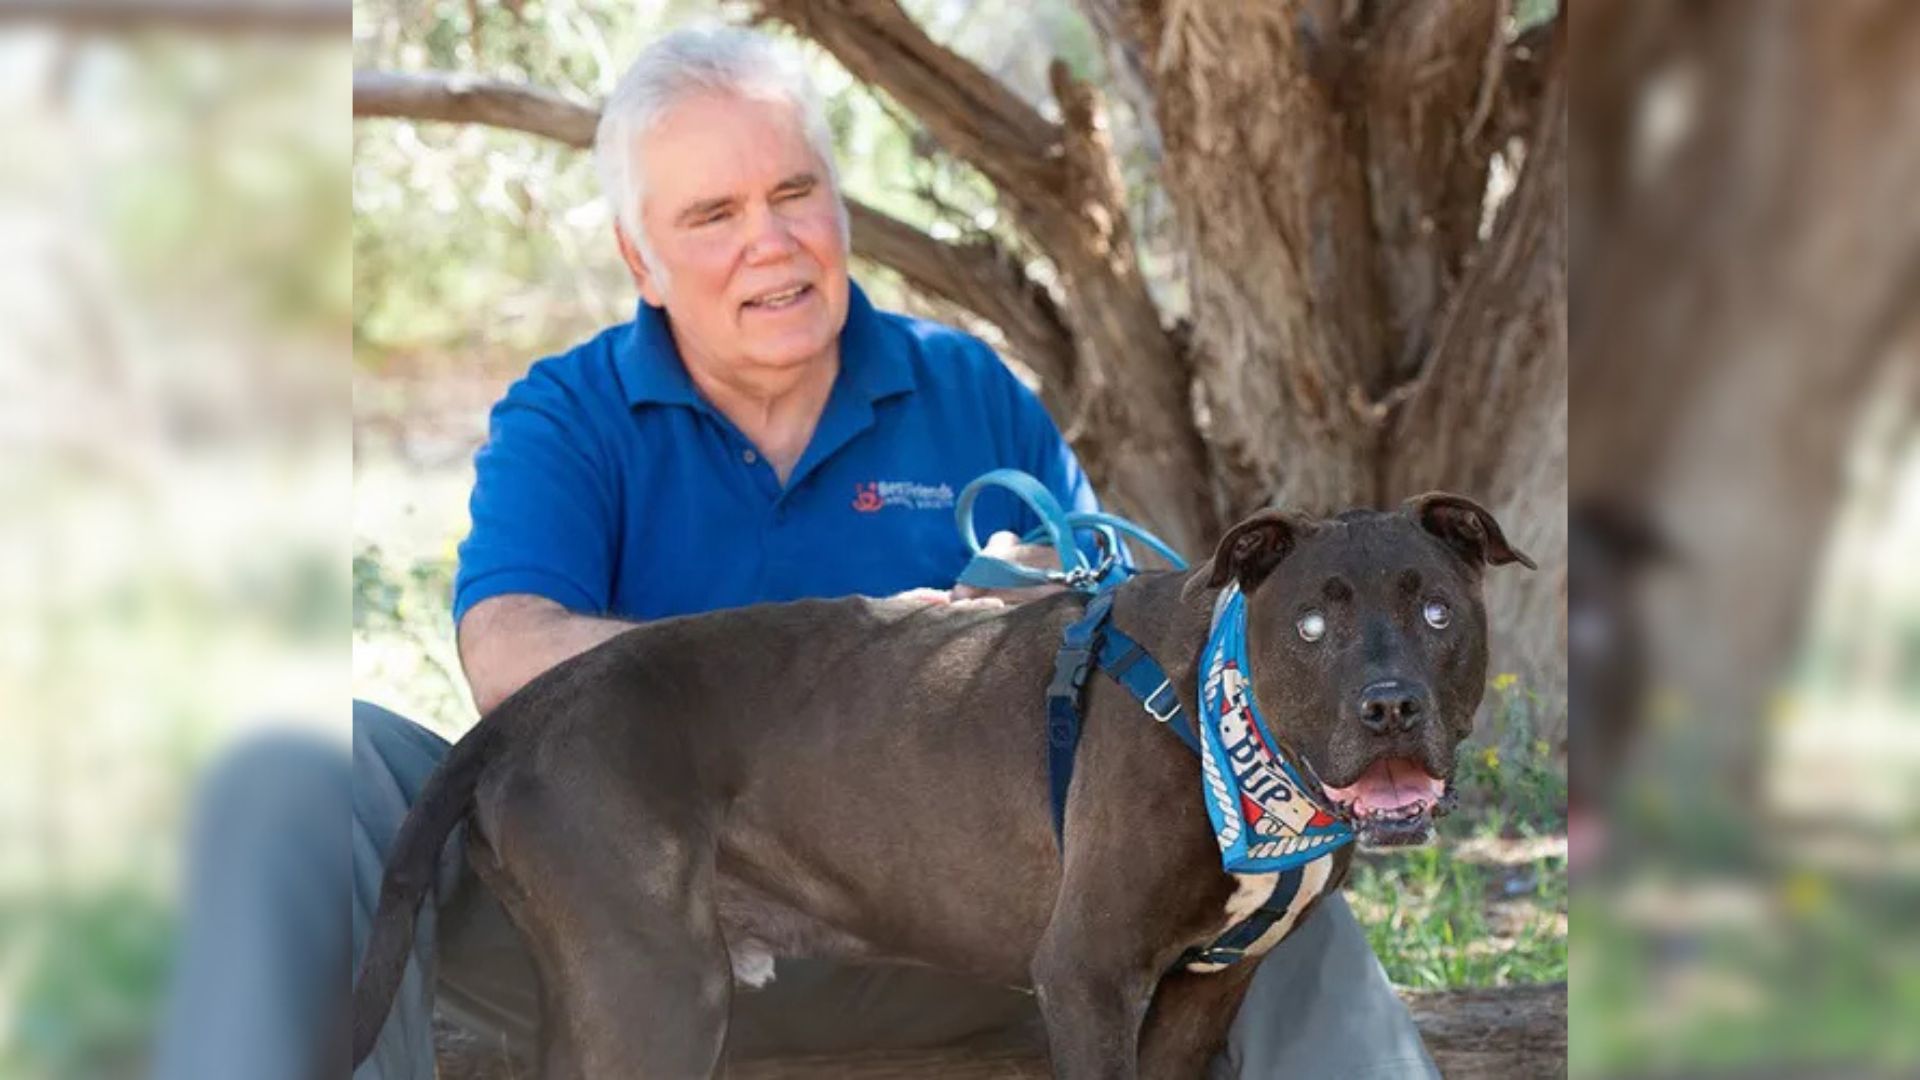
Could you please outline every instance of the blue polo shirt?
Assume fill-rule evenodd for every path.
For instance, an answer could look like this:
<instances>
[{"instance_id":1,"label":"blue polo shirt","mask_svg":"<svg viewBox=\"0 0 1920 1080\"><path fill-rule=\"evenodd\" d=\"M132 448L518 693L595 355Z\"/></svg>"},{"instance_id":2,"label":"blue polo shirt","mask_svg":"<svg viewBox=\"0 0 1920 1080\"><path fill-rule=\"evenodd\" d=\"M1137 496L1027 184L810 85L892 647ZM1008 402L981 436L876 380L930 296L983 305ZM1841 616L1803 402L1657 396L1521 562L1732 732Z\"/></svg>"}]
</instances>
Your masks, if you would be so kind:
<instances>
[{"instance_id":1,"label":"blue polo shirt","mask_svg":"<svg viewBox=\"0 0 1920 1080\"><path fill-rule=\"evenodd\" d=\"M876 310L855 285L840 342L840 370L815 432L784 487L750 440L697 392L677 354L664 312L641 303L635 320L534 366L491 411L489 440L476 456L470 534L460 547L453 618L490 596L519 592L547 597L576 612L644 620L761 602L951 586L969 556L954 525L954 500L966 482L991 469L1013 466L1037 476L1069 510L1096 508L1089 480L1037 398L977 339L945 326ZM977 501L975 519L982 541L996 529L1028 530L1034 519L1010 496L996 490Z\"/></svg>"}]
</instances>

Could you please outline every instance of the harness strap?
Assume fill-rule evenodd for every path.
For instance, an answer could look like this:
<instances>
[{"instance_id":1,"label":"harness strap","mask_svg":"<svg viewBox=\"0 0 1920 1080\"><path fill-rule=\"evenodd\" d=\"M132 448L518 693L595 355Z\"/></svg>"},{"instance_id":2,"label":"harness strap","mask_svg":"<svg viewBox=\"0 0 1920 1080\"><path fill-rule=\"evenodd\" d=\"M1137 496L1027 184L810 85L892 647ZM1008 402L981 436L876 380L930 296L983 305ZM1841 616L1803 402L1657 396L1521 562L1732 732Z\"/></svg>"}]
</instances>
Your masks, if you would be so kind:
<instances>
[{"instance_id":1,"label":"harness strap","mask_svg":"<svg viewBox=\"0 0 1920 1080\"><path fill-rule=\"evenodd\" d=\"M1047 692L1048 759L1051 804L1057 843L1064 847L1064 814L1081 728L1078 706L1094 657L1100 651L1102 632L1116 593L1110 590L1096 594L1089 603L1084 615L1067 628L1055 661L1054 675Z\"/></svg>"},{"instance_id":2,"label":"harness strap","mask_svg":"<svg viewBox=\"0 0 1920 1080\"><path fill-rule=\"evenodd\" d=\"M1266 902L1244 920L1230 928L1208 945L1189 949L1175 965L1180 968L1194 963L1228 965L1244 958L1245 951L1261 939L1274 924L1284 917L1302 885L1306 869L1304 865L1283 872Z\"/></svg>"},{"instance_id":3,"label":"harness strap","mask_svg":"<svg viewBox=\"0 0 1920 1080\"><path fill-rule=\"evenodd\" d=\"M1095 664L1129 691L1153 719L1174 731L1194 754L1200 755L1200 742L1166 673L1142 645L1109 623L1115 591L1106 589L1092 597L1083 616L1065 630L1047 694L1049 781L1056 840L1064 847L1064 812L1081 732L1080 703L1090 671Z\"/></svg>"},{"instance_id":4,"label":"harness strap","mask_svg":"<svg viewBox=\"0 0 1920 1080\"><path fill-rule=\"evenodd\" d=\"M1169 678L1147 650L1116 627L1107 626L1098 656L1099 668L1127 688L1154 720L1174 731L1194 754L1200 755L1200 742Z\"/></svg>"}]
</instances>

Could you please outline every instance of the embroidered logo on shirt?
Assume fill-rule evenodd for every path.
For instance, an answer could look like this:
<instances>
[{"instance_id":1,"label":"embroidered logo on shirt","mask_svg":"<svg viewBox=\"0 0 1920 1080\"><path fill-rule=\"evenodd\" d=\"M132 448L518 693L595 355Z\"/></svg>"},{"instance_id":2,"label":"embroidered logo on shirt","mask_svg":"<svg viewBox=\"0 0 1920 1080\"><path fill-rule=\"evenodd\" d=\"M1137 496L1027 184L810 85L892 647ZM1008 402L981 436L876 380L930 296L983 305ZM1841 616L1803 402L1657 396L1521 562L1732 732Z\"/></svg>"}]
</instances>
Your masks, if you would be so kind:
<instances>
[{"instance_id":1,"label":"embroidered logo on shirt","mask_svg":"<svg viewBox=\"0 0 1920 1080\"><path fill-rule=\"evenodd\" d=\"M857 484L852 506L857 511L871 513L890 507L920 510L934 510L951 509L955 504L955 494L951 486L945 483L932 485L901 481L875 481Z\"/></svg>"}]
</instances>

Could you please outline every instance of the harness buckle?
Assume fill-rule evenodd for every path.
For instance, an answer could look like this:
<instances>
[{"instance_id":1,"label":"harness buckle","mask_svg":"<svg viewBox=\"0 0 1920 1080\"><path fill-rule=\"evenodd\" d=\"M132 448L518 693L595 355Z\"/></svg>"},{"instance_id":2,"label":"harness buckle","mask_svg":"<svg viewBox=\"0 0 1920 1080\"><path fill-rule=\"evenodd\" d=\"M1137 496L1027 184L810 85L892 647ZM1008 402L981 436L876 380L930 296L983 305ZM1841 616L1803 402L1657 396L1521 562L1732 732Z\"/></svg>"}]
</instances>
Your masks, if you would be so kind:
<instances>
[{"instance_id":1,"label":"harness buckle","mask_svg":"<svg viewBox=\"0 0 1920 1080\"><path fill-rule=\"evenodd\" d=\"M1159 686L1142 701L1143 707L1159 723L1167 723L1179 713L1181 706L1178 696L1172 688L1169 680L1163 679ZM1163 706L1157 708L1155 703L1161 701L1163 694L1166 700Z\"/></svg>"},{"instance_id":2,"label":"harness buckle","mask_svg":"<svg viewBox=\"0 0 1920 1080\"><path fill-rule=\"evenodd\" d=\"M1065 697L1077 699L1087 679L1092 664L1092 651L1089 647L1078 645L1063 646L1056 657L1054 675L1047 692L1048 698Z\"/></svg>"}]
</instances>

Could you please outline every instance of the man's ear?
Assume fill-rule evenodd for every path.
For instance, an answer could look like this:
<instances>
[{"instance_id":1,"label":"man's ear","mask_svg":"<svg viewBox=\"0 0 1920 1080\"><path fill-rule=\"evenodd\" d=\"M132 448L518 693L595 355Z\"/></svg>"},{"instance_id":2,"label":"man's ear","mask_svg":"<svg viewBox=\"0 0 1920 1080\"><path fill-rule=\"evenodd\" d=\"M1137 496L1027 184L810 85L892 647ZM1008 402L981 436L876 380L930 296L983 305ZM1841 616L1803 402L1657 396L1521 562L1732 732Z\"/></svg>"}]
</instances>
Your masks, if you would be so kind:
<instances>
[{"instance_id":1,"label":"man's ear","mask_svg":"<svg viewBox=\"0 0 1920 1080\"><path fill-rule=\"evenodd\" d=\"M1316 527L1310 520L1298 514L1276 510L1264 510L1237 524L1221 539L1210 561L1193 580L1215 589L1237 579L1243 592L1250 592Z\"/></svg>"},{"instance_id":2,"label":"man's ear","mask_svg":"<svg viewBox=\"0 0 1920 1080\"><path fill-rule=\"evenodd\" d=\"M1488 510L1469 498L1444 492L1431 492L1406 500L1404 509L1421 527L1444 542L1461 557L1476 568L1484 564L1496 566L1516 562L1530 569L1538 569L1533 560L1508 542L1498 522Z\"/></svg>"},{"instance_id":3,"label":"man's ear","mask_svg":"<svg viewBox=\"0 0 1920 1080\"><path fill-rule=\"evenodd\" d=\"M637 247L627 233L623 223L616 221L614 228L618 249L643 299L651 306L658 308L664 307L664 293L657 280L640 255Z\"/></svg>"}]
</instances>

